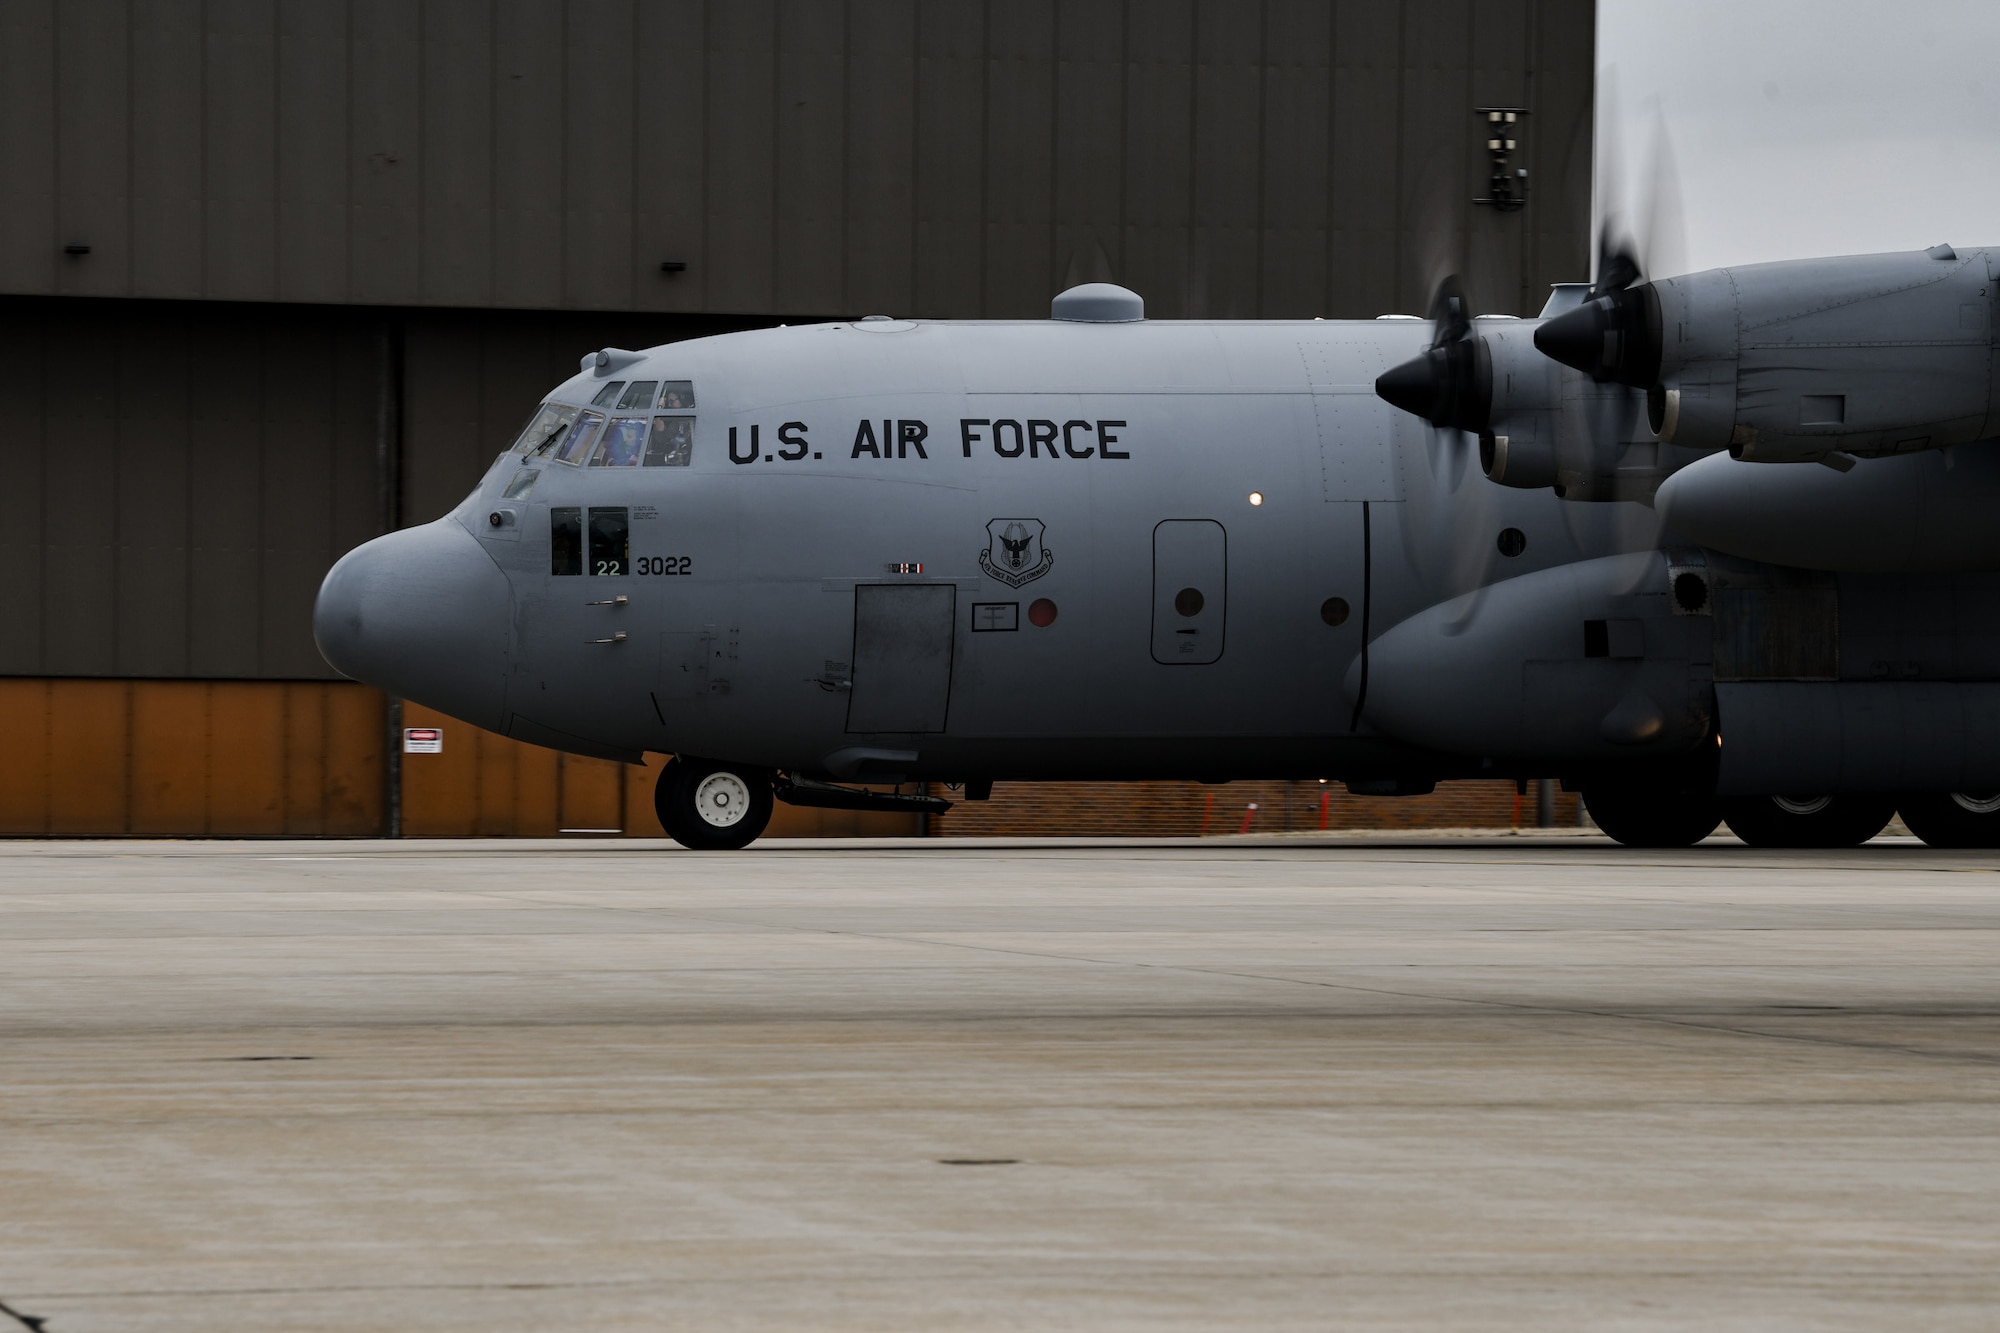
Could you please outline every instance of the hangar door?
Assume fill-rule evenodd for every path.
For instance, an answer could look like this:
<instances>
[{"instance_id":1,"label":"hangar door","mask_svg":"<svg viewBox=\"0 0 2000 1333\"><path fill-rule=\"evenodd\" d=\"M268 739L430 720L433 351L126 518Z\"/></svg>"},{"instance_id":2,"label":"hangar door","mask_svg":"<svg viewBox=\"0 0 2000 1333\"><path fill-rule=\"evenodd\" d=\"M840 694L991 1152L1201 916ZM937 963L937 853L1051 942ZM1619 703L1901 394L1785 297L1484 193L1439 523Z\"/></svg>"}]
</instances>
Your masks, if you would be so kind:
<instances>
[{"instance_id":1,"label":"hangar door","mask_svg":"<svg viewBox=\"0 0 2000 1333\"><path fill-rule=\"evenodd\" d=\"M1153 659L1164 664L1206 664L1216 662L1223 652L1226 602L1226 534L1221 524L1212 520L1166 520L1155 527L1152 635Z\"/></svg>"},{"instance_id":2,"label":"hangar door","mask_svg":"<svg viewBox=\"0 0 2000 1333\"><path fill-rule=\"evenodd\" d=\"M847 731L852 732L941 732L945 728L952 665L956 586L952 584L861 584L855 590L855 628Z\"/></svg>"}]
</instances>

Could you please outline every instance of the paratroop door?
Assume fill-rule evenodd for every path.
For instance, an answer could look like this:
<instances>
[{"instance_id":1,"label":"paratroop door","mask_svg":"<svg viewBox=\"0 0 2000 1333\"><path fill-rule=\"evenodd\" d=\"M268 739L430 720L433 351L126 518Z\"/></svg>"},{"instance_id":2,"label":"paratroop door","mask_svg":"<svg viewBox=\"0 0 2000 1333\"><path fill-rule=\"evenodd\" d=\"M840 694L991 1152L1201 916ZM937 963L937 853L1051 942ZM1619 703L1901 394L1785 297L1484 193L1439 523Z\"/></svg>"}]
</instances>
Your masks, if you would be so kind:
<instances>
[{"instance_id":1,"label":"paratroop door","mask_svg":"<svg viewBox=\"0 0 2000 1333\"><path fill-rule=\"evenodd\" d=\"M1152 653L1155 660L1167 664L1204 664L1216 662L1223 652L1226 603L1226 536L1221 524L1211 520L1170 520L1159 523L1154 530L1154 556Z\"/></svg>"},{"instance_id":2,"label":"paratroop door","mask_svg":"<svg viewBox=\"0 0 2000 1333\"><path fill-rule=\"evenodd\" d=\"M864 584L857 586L848 732L942 732L945 727L951 676L956 587L950 584Z\"/></svg>"}]
</instances>

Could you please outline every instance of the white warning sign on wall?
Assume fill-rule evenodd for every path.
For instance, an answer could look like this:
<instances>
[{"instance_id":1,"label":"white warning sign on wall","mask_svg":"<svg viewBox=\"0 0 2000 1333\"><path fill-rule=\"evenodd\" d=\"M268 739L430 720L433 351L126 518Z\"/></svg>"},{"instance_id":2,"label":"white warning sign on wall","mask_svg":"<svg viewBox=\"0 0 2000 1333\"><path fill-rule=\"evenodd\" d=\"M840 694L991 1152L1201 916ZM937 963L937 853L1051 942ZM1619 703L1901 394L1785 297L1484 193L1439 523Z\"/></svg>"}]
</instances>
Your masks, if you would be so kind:
<instances>
[{"instance_id":1,"label":"white warning sign on wall","mask_svg":"<svg viewBox=\"0 0 2000 1333\"><path fill-rule=\"evenodd\" d=\"M410 754L431 753L442 753L442 730L438 728L406 728L403 732L403 751Z\"/></svg>"}]
</instances>

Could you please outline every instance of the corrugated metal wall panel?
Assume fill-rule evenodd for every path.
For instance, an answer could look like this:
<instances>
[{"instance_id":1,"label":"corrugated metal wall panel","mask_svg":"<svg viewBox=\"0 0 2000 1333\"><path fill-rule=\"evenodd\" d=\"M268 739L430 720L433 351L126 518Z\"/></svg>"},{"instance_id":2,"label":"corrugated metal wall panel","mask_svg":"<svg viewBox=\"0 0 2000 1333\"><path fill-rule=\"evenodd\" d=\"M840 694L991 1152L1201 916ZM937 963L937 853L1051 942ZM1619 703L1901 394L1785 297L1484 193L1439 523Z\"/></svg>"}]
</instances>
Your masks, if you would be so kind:
<instances>
[{"instance_id":1,"label":"corrugated metal wall panel","mask_svg":"<svg viewBox=\"0 0 2000 1333\"><path fill-rule=\"evenodd\" d=\"M129 282L130 218L128 207L129 47L125 5L118 0L66 0L57 10L56 154L60 185L56 226L61 243L90 243L93 263L65 262L60 271L61 291L79 295L123 294Z\"/></svg>"},{"instance_id":2,"label":"corrugated metal wall panel","mask_svg":"<svg viewBox=\"0 0 2000 1333\"><path fill-rule=\"evenodd\" d=\"M872 312L909 311L915 308L914 255L917 203L916 176L916 63L917 3L913 0L849 6L845 80L846 155L843 230L845 240L844 289L869 302Z\"/></svg>"},{"instance_id":3,"label":"corrugated metal wall panel","mask_svg":"<svg viewBox=\"0 0 2000 1333\"><path fill-rule=\"evenodd\" d=\"M633 6L630 0L575 0L569 8L565 33L565 104L566 154L564 254L568 265L562 304L571 308L620 309L631 306L633 182L636 171L632 114L635 66L644 56L633 48Z\"/></svg>"},{"instance_id":4,"label":"corrugated metal wall panel","mask_svg":"<svg viewBox=\"0 0 2000 1333\"><path fill-rule=\"evenodd\" d=\"M139 676L183 676L190 670L188 624L192 538L196 514L189 504L193 385L191 373L193 353L184 326L165 311L130 309L116 325L118 402L116 492L115 674Z\"/></svg>"},{"instance_id":5,"label":"corrugated metal wall panel","mask_svg":"<svg viewBox=\"0 0 2000 1333\"><path fill-rule=\"evenodd\" d=\"M1033 315L1068 281L1113 276L1139 288L1157 315L1363 314L1424 303L1418 250L1463 253L1479 306L1535 307L1546 282L1582 272L1587 189L1592 0L1442 0L1418 6L1296 0L1029 0L990 9L978 0L671 0L436 0L419 7L388 0L80 0L75 6L10 0L0 9L0 166L14 206L0 216L0 291L413 305L810 314ZM1523 162L1536 172L1528 214L1504 218L1471 207L1485 174L1472 107L1484 100L1531 103ZM92 244L90 256L62 258L64 241Z\"/></svg>"},{"instance_id":6,"label":"corrugated metal wall panel","mask_svg":"<svg viewBox=\"0 0 2000 1333\"><path fill-rule=\"evenodd\" d=\"M1258 315L1262 112L1263 33L1254 13L1228 0L1197 0L1195 17L1194 124L1191 221L1194 265L1199 280L1191 294L1188 314L1203 318L1250 318Z\"/></svg>"},{"instance_id":7,"label":"corrugated metal wall panel","mask_svg":"<svg viewBox=\"0 0 2000 1333\"><path fill-rule=\"evenodd\" d=\"M61 244L57 237L57 117L54 0L0 0L0 181L6 181L7 206L0 209L0 290L54 292Z\"/></svg>"},{"instance_id":8,"label":"corrugated metal wall panel","mask_svg":"<svg viewBox=\"0 0 2000 1333\"><path fill-rule=\"evenodd\" d=\"M423 173L420 7L398 0L349 0L351 85L347 105L348 220L346 300L377 305L416 302L422 290L421 182Z\"/></svg>"},{"instance_id":9,"label":"corrugated metal wall panel","mask_svg":"<svg viewBox=\"0 0 2000 1333\"><path fill-rule=\"evenodd\" d=\"M985 209L983 314L1001 319L1046 316L1055 204L1053 195L1055 0L1022 0L999 15L988 15Z\"/></svg>"},{"instance_id":10,"label":"corrugated metal wall panel","mask_svg":"<svg viewBox=\"0 0 2000 1333\"><path fill-rule=\"evenodd\" d=\"M1335 9L1332 130L1328 180L1333 199L1330 245L1333 257L1328 313L1370 315L1398 310L1401 286L1398 270L1396 225L1402 143L1400 108L1401 27L1398 9L1361 0L1340 0Z\"/></svg>"},{"instance_id":11,"label":"corrugated metal wall panel","mask_svg":"<svg viewBox=\"0 0 2000 1333\"><path fill-rule=\"evenodd\" d=\"M1265 42L1266 68L1262 109L1263 145L1259 304L1266 316L1311 318L1328 310L1330 184L1327 172L1331 107L1332 9L1321 0L1267 0Z\"/></svg>"},{"instance_id":12,"label":"corrugated metal wall panel","mask_svg":"<svg viewBox=\"0 0 2000 1333\"><path fill-rule=\"evenodd\" d=\"M498 305L555 308L563 302L563 212L568 183L564 178L563 7L561 0L499 0L495 7L493 211L493 299Z\"/></svg>"},{"instance_id":13,"label":"corrugated metal wall panel","mask_svg":"<svg viewBox=\"0 0 2000 1333\"><path fill-rule=\"evenodd\" d=\"M1124 15L1121 0L1065 0L1058 10L1055 59L1054 224L1051 259L1061 287L1116 278L1123 205L1121 170L1125 145L1124 108Z\"/></svg>"},{"instance_id":14,"label":"corrugated metal wall panel","mask_svg":"<svg viewBox=\"0 0 2000 1333\"><path fill-rule=\"evenodd\" d=\"M0 635L0 674L42 673L44 585L49 556L46 477L48 458L42 386L48 343L40 321L0 320L0 419L12 424L0 438L0 455L15 493L29 502L15 505L0 528L0 564L8 573L0 582L0 621L8 630Z\"/></svg>"},{"instance_id":15,"label":"corrugated metal wall panel","mask_svg":"<svg viewBox=\"0 0 2000 1333\"><path fill-rule=\"evenodd\" d=\"M421 190L422 301L427 304L476 306L492 304L494 155L491 139L494 59L491 4L484 0L427 0L423 8Z\"/></svg>"},{"instance_id":16,"label":"corrugated metal wall panel","mask_svg":"<svg viewBox=\"0 0 2000 1333\"><path fill-rule=\"evenodd\" d=\"M637 9L634 48L639 55L633 110L635 170L632 267L633 303L636 307L678 311L705 309L705 178L707 155L705 124L705 8L700 0L651 0ZM688 271L672 274L661 271L662 262L686 263Z\"/></svg>"},{"instance_id":17,"label":"corrugated metal wall panel","mask_svg":"<svg viewBox=\"0 0 2000 1333\"><path fill-rule=\"evenodd\" d=\"M887 306L886 313L924 313L939 317L972 317L983 313L985 188L984 151L987 112L984 7L980 0L924 0L919 11L915 126L914 263L912 306L905 312ZM868 305L868 292L856 291L853 299Z\"/></svg>"},{"instance_id":18,"label":"corrugated metal wall panel","mask_svg":"<svg viewBox=\"0 0 2000 1333\"><path fill-rule=\"evenodd\" d=\"M347 15L344 7L317 0L279 0L276 15L276 59L275 120L279 150L276 163L276 280L279 300L336 303L347 298L347 220L349 51Z\"/></svg>"},{"instance_id":19,"label":"corrugated metal wall panel","mask_svg":"<svg viewBox=\"0 0 2000 1333\"><path fill-rule=\"evenodd\" d=\"M704 199L707 211L704 265L708 309L770 311L774 298L775 193L780 184L773 171L776 149L775 5L772 0L729 0L710 4L707 13L708 52L704 83L707 99L704 121L708 129Z\"/></svg>"},{"instance_id":20,"label":"corrugated metal wall panel","mask_svg":"<svg viewBox=\"0 0 2000 1333\"><path fill-rule=\"evenodd\" d=\"M775 246L772 260L775 308L803 312L837 312L846 309L844 273L847 120L845 7L818 0L780 0L777 32Z\"/></svg>"},{"instance_id":21,"label":"corrugated metal wall panel","mask_svg":"<svg viewBox=\"0 0 2000 1333\"><path fill-rule=\"evenodd\" d=\"M204 222L203 123L204 42L201 10L180 0L131 0L131 158L128 164L133 219L144 222L132 229L128 294L148 298L197 298L207 294L203 276ZM347 221L336 206L331 220L345 232ZM40 291L40 287L10 286L13 291Z\"/></svg>"},{"instance_id":22,"label":"corrugated metal wall panel","mask_svg":"<svg viewBox=\"0 0 2000 1333\"><path fill-rule=\"evenodd\" d=\"M1166 318L1187 317L1192 311L1191 291L1193 271L1190 237L1193 168L1194 16L1192 0L1161 0L1149 8L1148 22L1129 25L1126 37L1126 154L1124 166L1124 232L1119 280L1145 296L1149 316Z\"/></svg>"}]
</instances>

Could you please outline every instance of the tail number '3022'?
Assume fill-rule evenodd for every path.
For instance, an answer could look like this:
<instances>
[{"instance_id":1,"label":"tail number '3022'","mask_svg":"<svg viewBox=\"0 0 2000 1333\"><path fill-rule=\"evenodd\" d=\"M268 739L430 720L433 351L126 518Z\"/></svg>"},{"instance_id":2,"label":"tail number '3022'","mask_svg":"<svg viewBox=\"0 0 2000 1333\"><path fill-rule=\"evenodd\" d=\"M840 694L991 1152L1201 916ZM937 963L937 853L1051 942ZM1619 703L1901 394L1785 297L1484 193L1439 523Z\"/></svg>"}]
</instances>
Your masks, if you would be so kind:
<instances>
[{"instance_id":1,"label":"tail number '3022'","mask_svg":"<svg viewBox=\"0 0 2000 1333\"><path fill-rule=\"evenodd\" d=\"M650 557L640 556L635 561L636 573L643 575L683 576L691 574L691 557L684 556Z\"/></svg>"}]
</instances>

